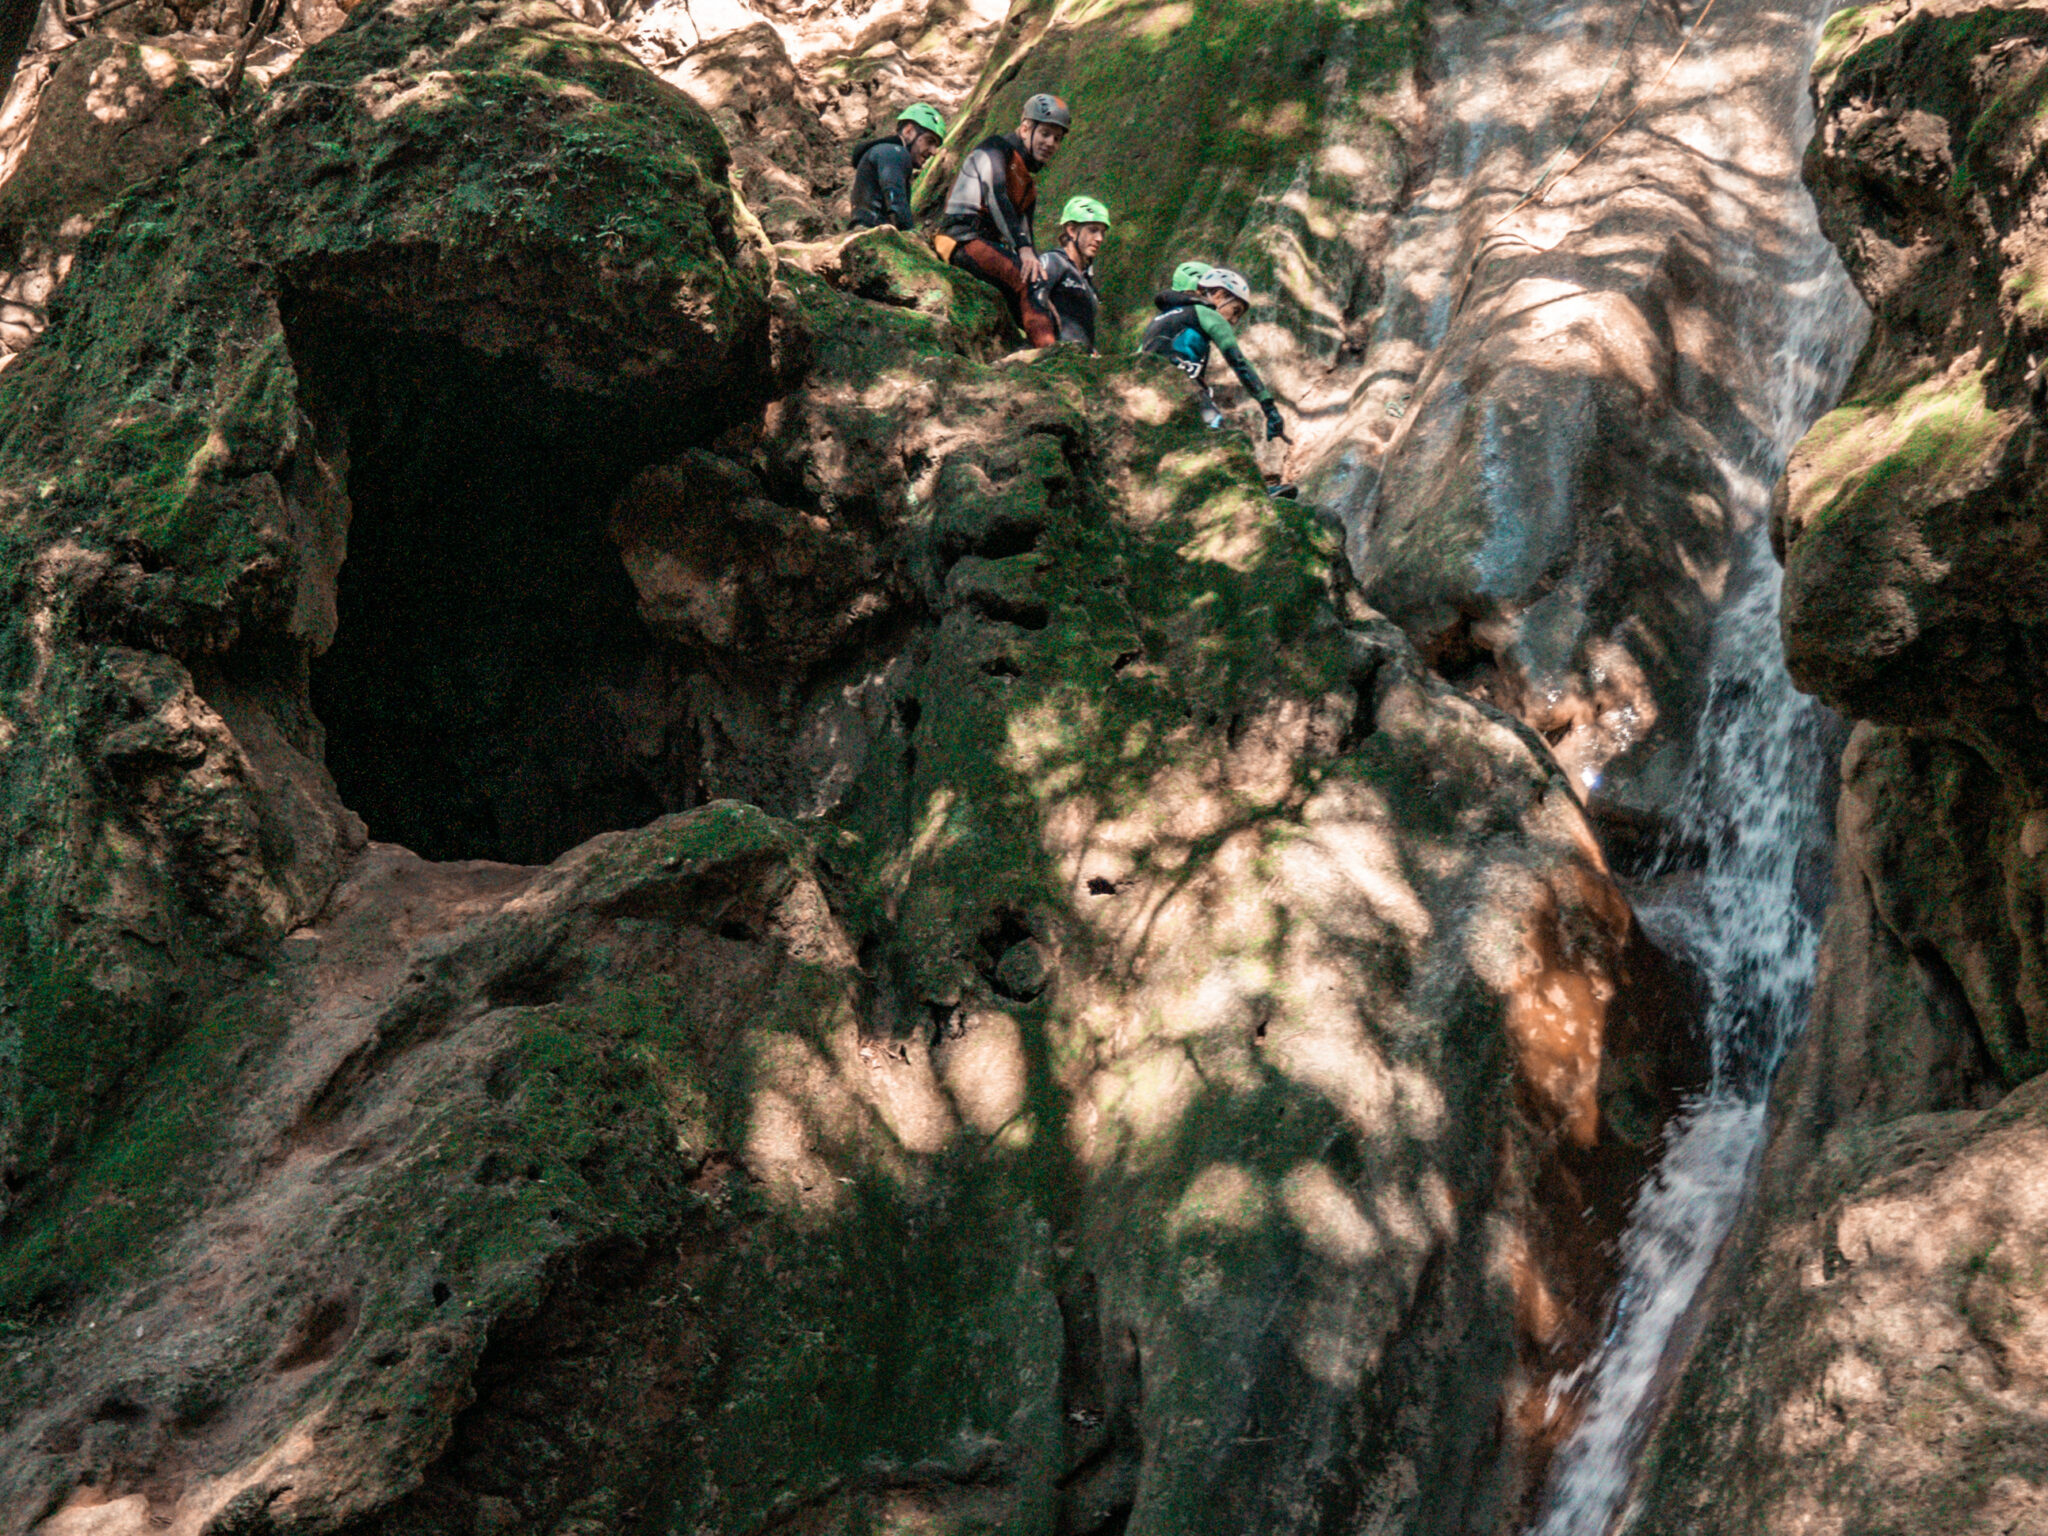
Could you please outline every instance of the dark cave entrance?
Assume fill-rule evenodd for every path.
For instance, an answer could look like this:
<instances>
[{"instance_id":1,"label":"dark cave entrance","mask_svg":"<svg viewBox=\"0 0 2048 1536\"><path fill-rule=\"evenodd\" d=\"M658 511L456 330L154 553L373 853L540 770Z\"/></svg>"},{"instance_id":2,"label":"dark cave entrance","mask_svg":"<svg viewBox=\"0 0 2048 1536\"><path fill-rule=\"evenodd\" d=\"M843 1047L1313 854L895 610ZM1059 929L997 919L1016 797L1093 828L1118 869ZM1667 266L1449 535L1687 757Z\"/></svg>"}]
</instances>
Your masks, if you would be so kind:
<instances>
[{"instance_id":1,"label":"dark cave entrance","mask_svg":"<svg viewBox=\"0 0 2048 1536\"><path fill-rule=\"evenodd\" d=\"M636 591L606 533L606 511L637 470L675 447L644 426L617 420L601 399L549 387L533 364L486 357L445 340L372 332L340 308L288 304L287 328L306 403L326 457L344 440L351 518L339 581L337 638L311 665L311 704L325 731L326 761L344 801L364 819L373 838L402 844L425 858L544 863L600 831L636 826L697 799L670 751L673 663L638 616Z\"/></svg>"}]
</instances>

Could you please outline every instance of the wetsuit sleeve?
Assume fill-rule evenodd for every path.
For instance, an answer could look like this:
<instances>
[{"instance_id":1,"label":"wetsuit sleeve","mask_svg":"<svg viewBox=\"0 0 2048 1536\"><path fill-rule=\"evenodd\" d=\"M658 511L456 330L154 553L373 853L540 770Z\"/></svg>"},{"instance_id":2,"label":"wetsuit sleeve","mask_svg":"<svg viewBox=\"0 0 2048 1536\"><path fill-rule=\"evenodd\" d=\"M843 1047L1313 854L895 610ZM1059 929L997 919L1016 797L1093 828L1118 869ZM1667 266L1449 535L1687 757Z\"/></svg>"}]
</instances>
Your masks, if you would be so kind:
<instances>
[{"instance_id":1,"label":"wetsuit sleeve","mask_svg":"<svg viewBox=\"0 0 2048 1536\"><path fill-rule=\"evenodd\" d=\"M1225 360L1254 399L1264 403L1272 398L1272 392L1240 349L1233 327L1214 309L1201 305L1196 307L1197 320L1205 335L1221 352Z\"/></svg>"},{"instance_id":2,"label":"wetsuit sleeve","mask_svg":"<svg viewBox=\"0 0 2048 1536\"><path fill-rule=\"evenodd\" d=\"M989 163L994 157L986 148L976 148L965 157L948 196L945 211L946 228L958 238L979 237L991 207Z\"/></svg>"},{"instance_id":3,"label":"wetsuit sleeve","mask_svg":"<svg viewBox=\"0 0 2048 1536\"><path fill-rule=\"evenodd\" d=\"M889 219L899 230L912 231L915 227L910 200L910 156L900 145L883 144L873 152L882 198Z\"/></svg>"}]
</instances>

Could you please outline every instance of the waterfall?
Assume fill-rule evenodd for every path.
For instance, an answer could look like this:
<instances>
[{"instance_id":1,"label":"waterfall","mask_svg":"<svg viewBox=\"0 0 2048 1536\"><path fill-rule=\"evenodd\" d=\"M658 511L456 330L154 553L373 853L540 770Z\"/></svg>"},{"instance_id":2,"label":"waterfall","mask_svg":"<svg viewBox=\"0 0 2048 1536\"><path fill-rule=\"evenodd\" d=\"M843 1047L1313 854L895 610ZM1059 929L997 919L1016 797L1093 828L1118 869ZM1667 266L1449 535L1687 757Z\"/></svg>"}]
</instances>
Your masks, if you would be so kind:
<instances>
[{"instance_id":1,"label":"waterfall","mask_svg":"<svg viewBox=\"0 0 2048 1536\"><path fill-rule=\"evenodd\" d=\"M1559 1452L1535 1536L1605 1536L1615 1522L1653 1416L1672 1341L1732 1224L1764 1136L1766 1099L1773 1073L1804 1023L1815 961L1817 916L1799 899L1800 864L1827 857L1829 762L1837 735L1829 712L1795 690L1784 668L1779 629L1780 570L1767 538L1769 496L1794 443L1839 391L1862 343L1868 317L1806 206L1801 208L1802 249L1789 254L1781 283L1759 283L1758 338L1774 361L1769 415L1749 461L1722 464L1745 542L1714 632L1707 702L1700 717L1692 776L1672 811L1673 844L1704 851L1703 868L1663 903L1643 905L1639 914L1652 935L1692 956L1709 982L1710 1085L1672 1122L1658 1169L1638 1194L1623 1242L1623 1275L1610 1334L1565 1390L1587 1384L1585 1416Z\"/></svg>"}]
</instances>

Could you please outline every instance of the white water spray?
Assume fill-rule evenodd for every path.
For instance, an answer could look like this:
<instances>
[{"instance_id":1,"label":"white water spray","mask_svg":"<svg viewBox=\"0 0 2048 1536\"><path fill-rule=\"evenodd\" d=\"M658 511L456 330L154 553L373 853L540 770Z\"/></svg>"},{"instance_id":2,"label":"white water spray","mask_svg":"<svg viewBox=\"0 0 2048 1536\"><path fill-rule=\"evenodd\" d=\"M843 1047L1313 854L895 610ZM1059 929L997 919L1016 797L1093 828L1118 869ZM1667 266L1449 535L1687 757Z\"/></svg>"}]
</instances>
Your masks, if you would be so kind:
<instances>
[{"instance_id":1,"label":"white water spray","mask_svg":"<svg viewBox=\"0 0 2048 1536\"><path fill-rule=\"evenodd\" d=\"M1692 778L1671 819L1681 842L1706 851L1700 880L1681 902L1639 913L1649 931L1692 955L1711 986L1706 1024L1712 1074L1707 1091L1673 1122L1660 1166L1638 1195L1623 1242L1623 1273L1613 1326L1598 1350L1563 1391L1591 1377L1584 1418L1558 1454L1547 1499L1533 1536L1605 1536L1615 1523L1653 1414L1671 1343L1732 1225L1761 1142L1770 1077L1805 1021L1818 936L1797 892L1801 862L1826 855L1829 716L1794 689L1784 669L1778 623L1781 573L1768 543L1769 494L1794 443L1837 393L1861 345L1868 317L1815 228L1807 270L1782 290L1772 414L1755 462L1725 464L1733 509L1751 530L1717 626Z\"/></svg>"}]
</instances>

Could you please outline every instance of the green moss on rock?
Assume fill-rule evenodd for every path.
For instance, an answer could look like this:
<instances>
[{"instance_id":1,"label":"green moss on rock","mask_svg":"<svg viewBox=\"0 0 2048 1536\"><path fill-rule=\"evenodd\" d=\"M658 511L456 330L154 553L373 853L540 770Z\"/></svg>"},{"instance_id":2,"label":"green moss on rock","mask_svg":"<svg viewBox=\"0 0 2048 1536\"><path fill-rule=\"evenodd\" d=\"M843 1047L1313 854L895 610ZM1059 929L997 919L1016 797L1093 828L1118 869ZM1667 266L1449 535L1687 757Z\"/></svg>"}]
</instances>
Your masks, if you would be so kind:
<instances>
[{"instance_id":1,"label":"green moss on rock","mask_svg":"<svg viewBox=\"0 0 2048 1536\"><path fill-rule=\"evenodd\" d=\"M1791 482L1789 530L1793 543L1810 534L1821 537L1829 523L1877 511L1882 516L1965 493L1984 477L2015 424L2010 414L1991 410L1986 401L1984 368L1955 377L1944 376L1891 387L1878 395L1847 402L1821 419L1800 443Z\"/></svg>"}]
</instances>

